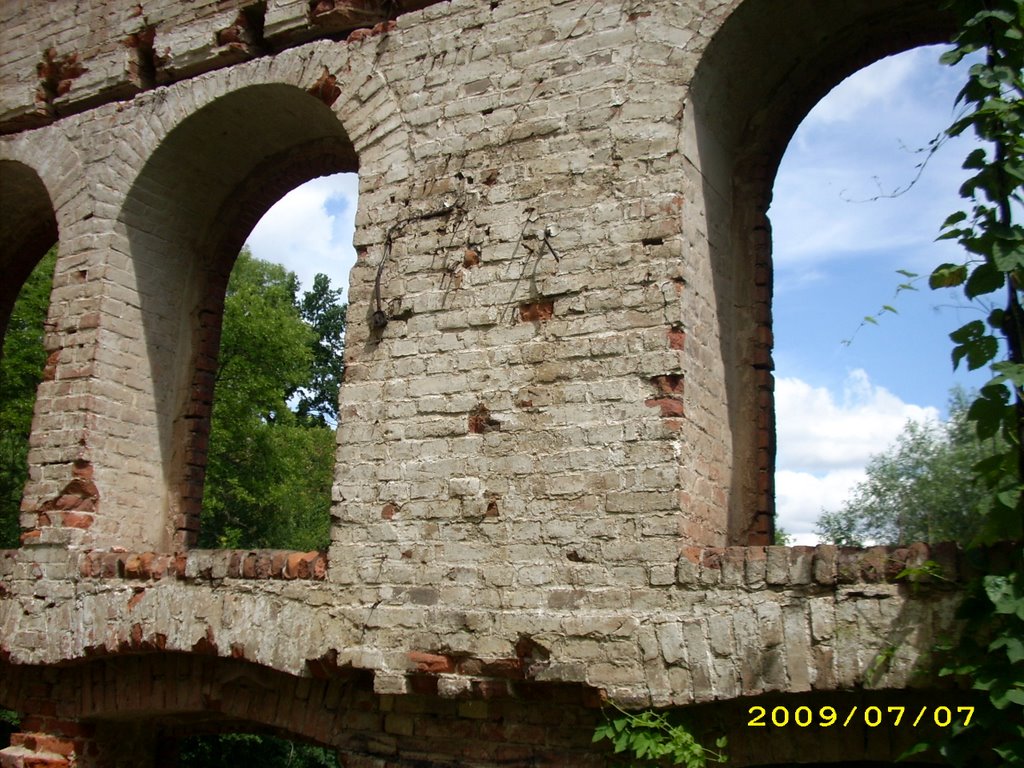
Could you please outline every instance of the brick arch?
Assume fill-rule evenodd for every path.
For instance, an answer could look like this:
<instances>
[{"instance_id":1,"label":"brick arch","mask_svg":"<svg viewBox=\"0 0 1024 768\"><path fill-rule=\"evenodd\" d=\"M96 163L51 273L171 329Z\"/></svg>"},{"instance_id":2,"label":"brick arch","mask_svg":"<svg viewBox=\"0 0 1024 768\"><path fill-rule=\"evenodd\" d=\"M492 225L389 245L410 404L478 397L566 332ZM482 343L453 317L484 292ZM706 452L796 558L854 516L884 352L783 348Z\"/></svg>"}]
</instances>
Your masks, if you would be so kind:
<instances>
[{"instance_id":1,"label":"brick arch","mask_svg":"<svg viewBox=\"0 0 1024 768\"><path fill-rule=\"evenodd\" d=\"M356 154L342 127L325 104L292 85L266 84L239 89L203 107L171 132L151 156L132 187L122 210L140 298L147 359L153 388L160 462L167 489L168 521L164 539L176 547L194 543L198 522L224 293L235 255L260 216L287 191L316 176L358 169Z\"/></svg>"},{"instance_id":2,"label":"brick arch","mask_svg":"<svg viewBox=\"0 0 1024 768\"><path fill-rule=\"evenodd\" d=\"M388 765L450 767L470 765L568 765L591 768L607 765L606 749L592 746L591 735L602 714L595 702L586 702L579 687L555 683L533 683L511 692L484 691L444 697L437 694L436 679L423 678L425 689L398 696L377 691L371 673L328 666L310 678L291 675L243 661L200 654L145 653L122 656L102 657L59 667L12 666L0 659L0 701L6 707L31 714L23 717L9 747L0 752L2 765L68 767L58 759L66 756L76 768L149 767L172 765L177 740L197 733L258 732L336 749L349 767L370 768Z\"/></svg>"},{"instance_id":3,"label":"brick arch","mask_svg":"<svg viewBox=\"0 0 1024 768\"><path fill-rule=\"evenodd\" d=\"M82 227L79 203L89 193L80 156L66 135L52 128L43 128L26 135L0 141L0 272L4 277L0 289L0 338L2 338L14 299L25 279L38 261L63 233L64 238L73 237Z\"/></svg>"},{"instance_id":4,"label":"brick arch","mask_svg":"<svg viewBox=\"0 0 1024 768\"><path fill-rule=\"evenodd\" d=\"M25 757L20 751L64 754L80 766L131 764L135 766L165 765L177 739L196 733L260 732L327 747L345 743L356 744L379 732L383 716L362 718L363 728L351 728L352 712L373 708L372 677L364 673L315 680L291 676L241 661L189 654L153 653L96 659L67 667L40 669L0 664L5 674L0 690L5 706L31 714L22 718L11 748L1 752L0 757Z\"/></svg>"},{"instance_id":5,"label":"brick arch","mask_svg":"<svg viewBox=\"0 0 1024 768\"><path fill-rule=\"evenodd\" d=\"M48 361L37 394L28 460L34 468L24 489L22 522L26 525L28 512L40 512L25 533L24 542L37 543L44 527L90 520L88 514L77 514L96 501L89 492L91 477L84 442L79 442L89 416L85 414L82 383L89 375L91 364L81 351L92 342L96 327L85 318L94 317L98 294L88 278L102 276L104 269L87 253L102 227L94 213L98 194L73 132L51 126L0 140L0 278L0 330L5 330L11 308L26 278L51 246L59 245L59 255L54 272L45 338ZM57 511L56 500L64 496L75 507ZM68 308L74 306L84 316L69 321ZM76 444L68 445L66 437L76 433ZM42 462L48 465L44 473L37 470Z\"/></svg>"},{"instance_id":6,"label":"brick arch","mask_svg":"<svg viewBox=\"0 0 1024 768\"><path fill-rule=\"evenodd\" d=\"M743 0L735 8L710 41L696 69L685 109L684 154L701 176L693 182L706 204L707 228L720 327L719 338L725 373L725 394L732 444L732 463L728 533L730 544L770 545L773 540L775 439L771 318L772 275L770 223L767 216L775 174L790 139L803 118L828 91L852 73L885 56L948 39L952 21L935 0L875 0L854 4L836 0L797 0L782 7L770 0Z\"/></svg>"},{"instance_id":7,"label":"brick arch","mask_svg":"<svg viewBox=\"0 0 1024 768\"><path fill-rule=\"evenodd\" d=\"M491 681L464 690L443 692L437 675L419 674L413 688L399 695L382 691L371 673L319 660L301 677L242 660L205 654L150 651L97 657L57 666L17 665L0 659L0 705L25 713L11 747L0 752L0 760L33 757L41 761L24 765L64 765L44 762L35 752L54 752L75 757L77 768L130 765L136 768L174 764L166 759L180 738L198 734L257 731L338 750L348 765L372 768L383 766L573 766L595 768L616 764L609 743L592 744L593 728L602 721L601 698L579 686L549 682L514 683ZM918 740L940 735L945 728L935 722L936 708L947 708L952 719L964 716L959 708L984 703L958 690L925 688L916 690L857 690L767 694L660 711L682 715L702 738L727 735L729 764L742 768L764 768L802 764L856 768L886 765ZM797 726L798 709L807 725Z\"/></svg>"},{"instance_id":8,"label":"brick arch","mask_svg":"<svg viewBox=\"0 0 1024 768\"><path fill-rule=\"evenodd\" d=\"M132 183L118 217L135 284L144 345L137 353L146 372L141 399L154 416L146 431L150 448L148 473L162 493L161 516L139 510L141 536L130 544L164 552L193 544L197 536L213 383L225 286L238 250L263 213L287 192L314 177L368 168L371 178L381 179L397 152L406 152L394 101L367 61L335 44L314 44L301 50L176 85L173 99L159 92L148 96L149 114L145 116L150 151ZM180 118L180 102L194 104Z\"/></svg>"},{"instance_id":9,"label":"brick arch","mask_svg":"<svg viewBox=\"0 0 1024 768\"><path fill-rule=\"evenodd\" d=\"M0 274L5 275L0 285L0 345L4 336L13 306L21 287L37 263L58 238L58 224L50 194L42 179L32 167L18 160L0 159L0 218Z\"/></svg>"}]
</instances>

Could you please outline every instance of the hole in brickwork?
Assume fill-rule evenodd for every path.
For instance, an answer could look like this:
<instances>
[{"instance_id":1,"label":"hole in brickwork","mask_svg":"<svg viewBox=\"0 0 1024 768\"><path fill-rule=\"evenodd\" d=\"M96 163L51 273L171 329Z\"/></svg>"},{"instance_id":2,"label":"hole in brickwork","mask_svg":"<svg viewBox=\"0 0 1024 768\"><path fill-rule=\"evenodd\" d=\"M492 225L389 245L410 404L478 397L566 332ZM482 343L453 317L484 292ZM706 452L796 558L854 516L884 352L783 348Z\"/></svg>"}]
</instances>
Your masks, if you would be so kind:
<instances>
[{"instance_id":1,"label":"hole in brickwork","mask_svg":"<svg viewBox=\"0 0 1024 768\"><path fill-rule=\"evenodd\" d=\"M200 546L220 548L283 548L300 550L325 549L329 542L330 511L339 389L344 373L343 355L347 314L347 276L356 259L352 245L358 178L353 172L314 179L285 194L255 226L232 269L225 293L217 365L209 381L214 390L199 538Z\"/></svg>"},{"instance_id":2,"label":"hole in brickwork","mask_svg":"<svg viewBox=\"0 0 1024 768\"><path fill-rule=\"evenodd\" d=\"M149 89L154 87L159 83L162 60L155 50L156 26L147 24L138 31L131 34L124 40L124 45L134 51L134 57L129 63L129 76L135 86L141 89Z\"/></svg>"},{"instance_id":3,"label":"hole in brickwork","mask_svg":"<svg viewBox=\"0 0 1024 768\"><path fill-rule=\"evenodd\" d=\"M266 2L259 2L242 8L230 26L219 30L215 34L215 43L219 46L223 46L249 56L255 56L268 52L268 47L264 37L264 32L266 12Z\"/></svg>"}]
</instances>

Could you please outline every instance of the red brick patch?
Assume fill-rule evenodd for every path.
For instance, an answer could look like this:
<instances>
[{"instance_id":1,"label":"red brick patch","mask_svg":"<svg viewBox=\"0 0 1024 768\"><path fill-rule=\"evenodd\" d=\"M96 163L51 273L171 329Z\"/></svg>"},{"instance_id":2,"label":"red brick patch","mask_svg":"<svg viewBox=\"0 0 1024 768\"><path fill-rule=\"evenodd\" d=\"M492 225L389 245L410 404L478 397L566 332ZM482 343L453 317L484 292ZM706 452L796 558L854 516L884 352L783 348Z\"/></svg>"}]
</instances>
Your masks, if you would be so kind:
<instances>
[{"instance_id":1,"label":"red brick patch","mask_svg":"<svg viewBox=\"0 0 1024 768\"><path fill-rule=\"evenodd\" d=\"M553 317L554 304L553 300L539 300L541 301L521 304L519 308L520 318L523 321L533 321L537 322L549 320Z\"/></svg>"},{"instance_id":2,"label":"red brick patch","mask_svg":"<svg viewBox=\"0 0 1024 768\"><path fill-rule=\"evenodd\" d=\"M661 410L660 416L664 417L680 417L685 415L683 403L679 400L674 398L664 397L666 398L659 398L649 399L644 402L649 407L659 407Z\"/></svg>"},{"instance_id":3,"label":"red brick patch","mask_svg":"<svg viewBox=\"0 0 1024 768\"><path fill-rule=\"evenodd\" d=\"M416 670L420 672L433 674L452 673L456 670L456 664L454 660L448 656L417 651L410 651L407 655L410 662L414 665Z\"/></svg>"},{"instance_id":4,"label":"red brick patch","mask_svg":"<svg viewBox=\"0 0 1024 768\"><path fill-rule=\"evenodd\" d=\"M325 65L322 75L318 79L307 91L309 93L321 101L329 107L341 96L341 90L337 85L337 78L329 72Z\"/></svg>"},{"instance_id":5,"label":"red brick patch","mask_svg":"<svg viewBox=\"0 0 1024 768\"><path fill-rule=\"evenodd\" d=\"M676 326L673 326L668 329L667 335L670 349L680 350L684 349L686 335L684 330Z\"/></svg>"}]
</instances>

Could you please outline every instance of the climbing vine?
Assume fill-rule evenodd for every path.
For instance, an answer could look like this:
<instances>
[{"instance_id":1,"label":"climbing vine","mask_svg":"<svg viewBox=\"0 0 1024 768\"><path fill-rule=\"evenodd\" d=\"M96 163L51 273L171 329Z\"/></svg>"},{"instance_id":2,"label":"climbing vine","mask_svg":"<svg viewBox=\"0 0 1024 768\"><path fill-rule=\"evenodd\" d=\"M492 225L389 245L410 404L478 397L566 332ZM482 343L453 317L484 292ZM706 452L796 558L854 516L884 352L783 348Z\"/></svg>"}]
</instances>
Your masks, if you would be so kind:
<instances>
[{"instance_id":1,"label":"climbing vine","mask_svg":"<svg viewBox=\"0 0 1024 768\"><path fill-rule=\"evenodd\" d=\"M720 737L715 741L716 750L701 745L690 730L682 723L673 723L668 713L649 710L633 713L614 707L605 711L605 721L596 727L593 737L594 742L609 740L613 743L615 753L628 756L628 762L622 763L632 768L643 768L668 765L690 768L703 768L709 763L723 763L727 760L723 750L727 742L726 737Z\"/></svg>"},{"instance_id":2,"label":"climbing vine","mask_svg":"<svg viewBox=\"0 0 1024 768\"><path fill-rule=\"evenodd\" d=\"M929 278L931 288L961 288L966 298L985 307L987 320L973 320L951 333L953 366L964 364L972 370L988 367L992 375L969 406L968 415L982 441L1000 434L1003 440L987 442L994 449L973 467L974 478L986 491L979 513L984 516L981 532L965 554L975 576L969 582L957 615L965 629L957 642L943 649L947 660L939 674L957 677L989 700L969 726L954 727L943 741L916 745L909 754L934 750L953 766L1024 766L1024 513L1024 346L1024 311L1021 300L1024 283L1024 227L1021 223L1024 189L1024 0L952 0L949 5L959 21L953 47L940 61L952 65L977 52L985 58L970 67L968 79L957 99L964 112L946 131L952 137L972 130L983 144L968 155L963 166L974 174L959 189L965 208L946 218L940 238L956 240L964 250L964 261L939 265Z\"/></svg>"}]
</instances>

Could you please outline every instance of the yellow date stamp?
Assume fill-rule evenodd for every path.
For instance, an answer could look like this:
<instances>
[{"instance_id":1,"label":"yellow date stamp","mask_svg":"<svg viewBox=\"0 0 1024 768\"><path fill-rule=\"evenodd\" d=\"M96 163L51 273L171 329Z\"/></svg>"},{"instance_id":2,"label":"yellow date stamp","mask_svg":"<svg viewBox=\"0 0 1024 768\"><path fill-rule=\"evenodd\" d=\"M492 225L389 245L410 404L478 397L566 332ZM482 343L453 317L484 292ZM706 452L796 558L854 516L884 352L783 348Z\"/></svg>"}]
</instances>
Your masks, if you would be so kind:
<instances>
[{"instance_id":1,"label":"yellow date stamp","mask_svg":"<svg viewBox=\"0 0 1024 768\"><path fill-rule=\"evenodd\" d=\"M764 707L755 705L748 707L748 727L798 727L802 728L815 727L823 728L856 726L862 724L870 728L881 727L949 727L955 722L968 726L974 713L975 706L935 706L925 705L918 707L892 706L883 707L871 705L861 708L856 704L842 711L832 706L822 706L818 707L800 706L793 708L785 706Z\"/></svg>"}]
</instances>

